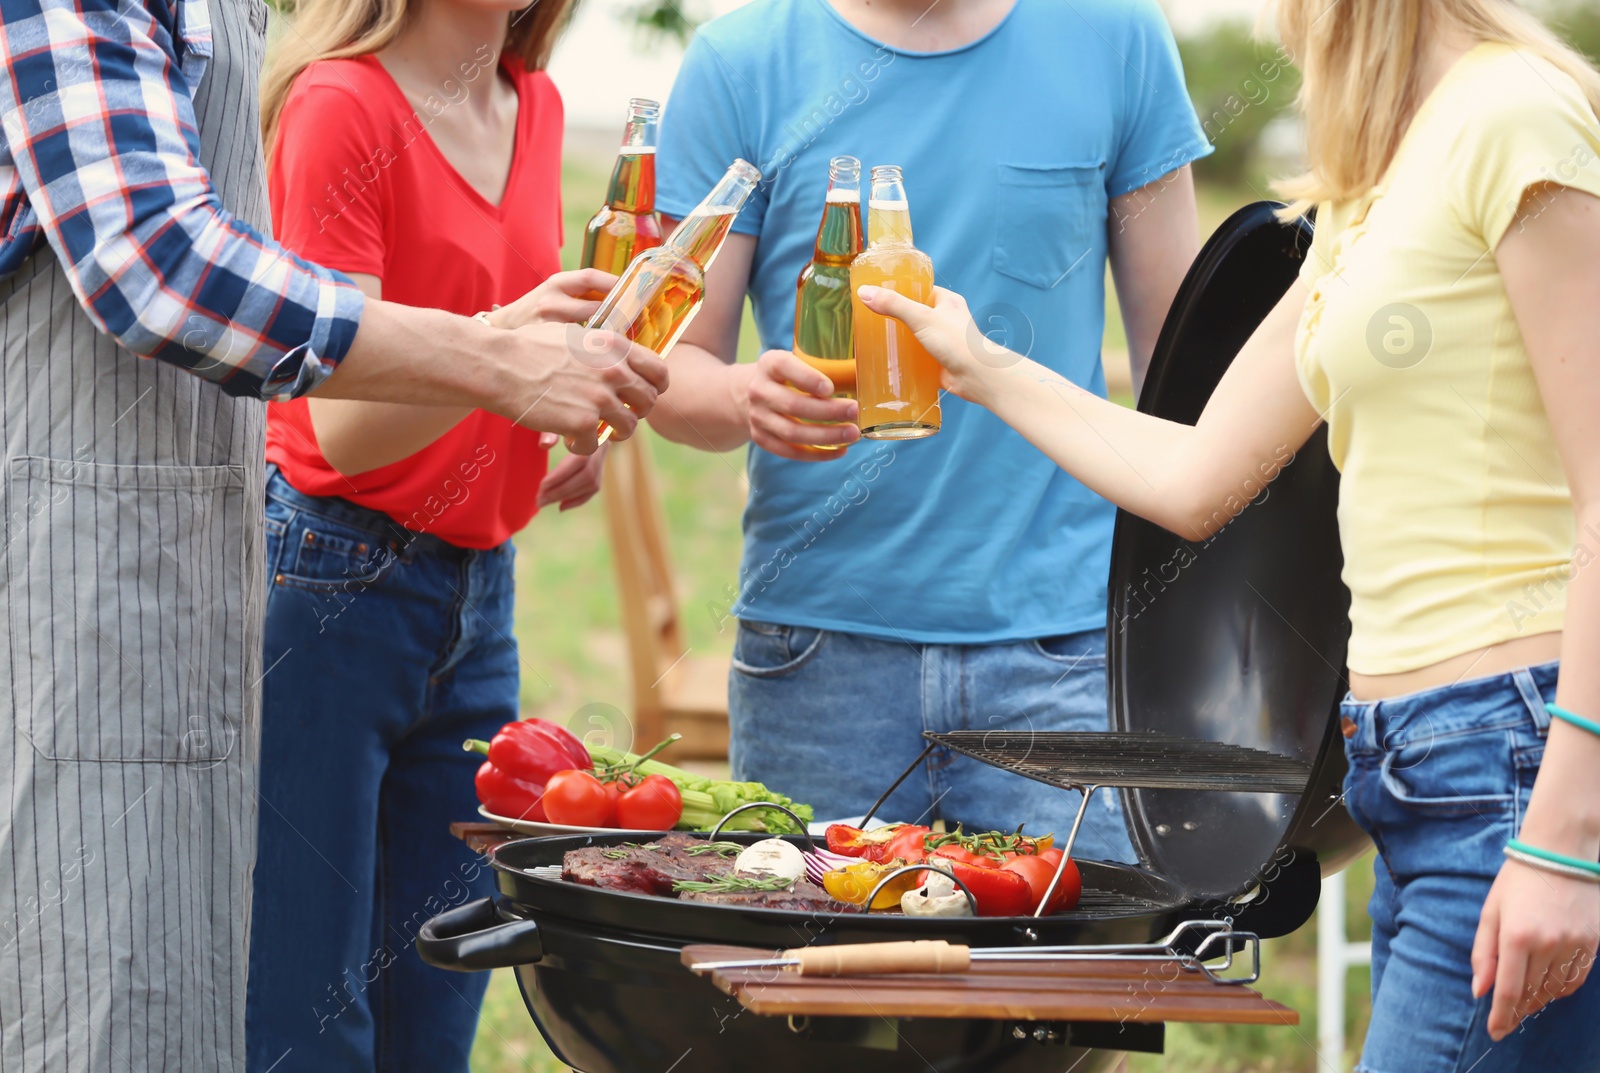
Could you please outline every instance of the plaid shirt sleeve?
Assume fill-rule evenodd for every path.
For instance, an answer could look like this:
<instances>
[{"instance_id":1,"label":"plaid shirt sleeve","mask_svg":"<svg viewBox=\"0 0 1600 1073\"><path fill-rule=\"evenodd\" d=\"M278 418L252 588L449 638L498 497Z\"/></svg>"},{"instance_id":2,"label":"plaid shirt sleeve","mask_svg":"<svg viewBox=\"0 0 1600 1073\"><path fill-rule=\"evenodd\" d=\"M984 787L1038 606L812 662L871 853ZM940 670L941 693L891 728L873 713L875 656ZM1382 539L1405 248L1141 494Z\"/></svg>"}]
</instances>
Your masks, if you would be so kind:
<instances>
[{"instance_id":1,"label":"plaid shirt sleeve","mask_svg":"<svg viewBox=\"0 0 1600 1073\"><path fill-rule=\"evenodd\" d=\"M0 42L7 62L0 80L0 278L18 268L44 240L54 249L80 302L95 323L133 353L177 364L232 394L283 400L309 392L329 376L352 345L365 299L347 277L298 258L226 212L198 159L200 147L192 97L210 53L210 30L204 0L0 0Z\"/></svg>"}]
</instances>

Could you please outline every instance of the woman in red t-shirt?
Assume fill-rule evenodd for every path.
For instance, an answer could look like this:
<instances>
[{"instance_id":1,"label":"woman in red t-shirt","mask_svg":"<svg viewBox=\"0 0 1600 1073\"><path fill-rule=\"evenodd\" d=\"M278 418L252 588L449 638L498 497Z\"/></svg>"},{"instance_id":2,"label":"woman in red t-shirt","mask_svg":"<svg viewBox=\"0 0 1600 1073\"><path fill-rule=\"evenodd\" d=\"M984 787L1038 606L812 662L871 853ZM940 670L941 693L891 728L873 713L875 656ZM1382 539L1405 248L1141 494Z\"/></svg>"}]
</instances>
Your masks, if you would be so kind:
<instances>
[{"instance_id":1,"label":"woman in red t-shirt","mask_svg":"<svg viewBox=\"0 0 1600 1073\"><path fill-rule=\"evenodd\" d=\"M487 975L455 975L425 966L410 948L421 921L494 888L486 865L449 835L448 824L476 808L464 738L485 738L518 715L519 663L513 632L513 536L546 503L579 506L598 490L603 455L569 457L547 474L549 438L482 411L310 399L273 407L268 423L268 579L259 841L248 1001L249 1069L264 1073L288 1055L293 1069L465 1071ZM562 104L543 66L566 12L563 0L303 0L263 83L263 108L272 212L279 240L310 259L347 273L371 296L470 315L510 328L534 320L582 321L614 279L597 271L559 274Z\"/></svg>"}]
</instances>

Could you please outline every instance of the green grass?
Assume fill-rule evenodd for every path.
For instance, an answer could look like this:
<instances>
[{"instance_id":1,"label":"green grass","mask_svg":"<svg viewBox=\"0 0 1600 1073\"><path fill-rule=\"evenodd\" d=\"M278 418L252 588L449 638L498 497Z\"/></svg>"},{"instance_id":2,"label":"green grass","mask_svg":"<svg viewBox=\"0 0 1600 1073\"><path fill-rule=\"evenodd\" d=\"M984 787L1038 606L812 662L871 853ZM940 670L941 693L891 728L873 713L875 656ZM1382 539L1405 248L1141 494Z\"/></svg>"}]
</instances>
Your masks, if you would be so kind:
<instances>
[{"instance_id":1,"label":"green grass","mask_svg":"<svg viewBox=\"0 0 1600 1073\"><path fill-rule=\"evenodd\" d=\"M517 631L523 665L522 702L528 714L589 727L589 718L627 711L629 691L624 646L604 520L598 500L576 511L542 514L519 537ZM689 644L696 653L730 652L733 633L723 620L737 574L741 539L739 520L745 497L743 450L715 456L671 444L647 433L661 482L676 575ZM1263 991L1302 1012L1299 1029L1170 1026L1166 1056L1133 1058L1129 1073L1295 1073L1327 1070L1315 1064L1314 927L1267 945ZM495 973L473 1053L473 1073L552 1073L565 1069L549 1054L527 1014L510 973ZM569 159L564 178L568 266L575 264L584 222L602 198L610 161ZM1203 189L1201 200L1202 232L1207 233L1249 196ZM1366 934L1363 909L1370 882L1370 864L1352 869L1350 935ZM1353 971L1349 980L1352 1046L1358 1044L1365 1025L1367 974ZM1106 347L1125 346L1115 299L1108 300ZM752 360L758 344L747 311L740 360Z\"/></svg>"}]
</instances>

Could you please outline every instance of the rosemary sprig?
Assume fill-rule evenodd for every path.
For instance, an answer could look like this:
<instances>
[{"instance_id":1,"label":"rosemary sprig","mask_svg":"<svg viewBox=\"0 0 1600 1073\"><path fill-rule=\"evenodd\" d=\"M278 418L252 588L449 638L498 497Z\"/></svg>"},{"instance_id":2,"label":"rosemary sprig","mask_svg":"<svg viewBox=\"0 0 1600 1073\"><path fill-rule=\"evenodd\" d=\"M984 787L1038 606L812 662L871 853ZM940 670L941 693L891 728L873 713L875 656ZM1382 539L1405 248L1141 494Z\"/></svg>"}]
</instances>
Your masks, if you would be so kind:
<instances>
[{"instance_id":1,"label":"rosemary sprig","mask_svg":"<svg viewBox=\"0 0 1600 1073\"><path fill-rule=\"evenodd\" d=\"M608 859L615 860L625 858L631 851L645 848L638 843L626 842L620 844L616 847L609 849L603 851L602 855Z\"/></svg>"},{"instance_id":2,"label":"rosemary sprig","mask_svg":"<svg viewBox=\"0 0 1600 1073\"><path fill-rule=\"evenodd\" d=\"M683 893L718 893L773 892L787 890L794 886L794 881L775 876L753 876L730 874L703 881L679 881L674 884L674 890Z\"/></svg>"},{"instance_id":3,"label":"rosemary sprig","mask_svg":"<svg viewBox=\"0 0 1600 1073\"><path fill-rule=\"evenodd\" d=\"M684 852L691 856L699 856L709 853L714 853L724 857L737 856L744 848L741 844L723 841L709 842L687 848Z\"/></svg>"}]
</instances>

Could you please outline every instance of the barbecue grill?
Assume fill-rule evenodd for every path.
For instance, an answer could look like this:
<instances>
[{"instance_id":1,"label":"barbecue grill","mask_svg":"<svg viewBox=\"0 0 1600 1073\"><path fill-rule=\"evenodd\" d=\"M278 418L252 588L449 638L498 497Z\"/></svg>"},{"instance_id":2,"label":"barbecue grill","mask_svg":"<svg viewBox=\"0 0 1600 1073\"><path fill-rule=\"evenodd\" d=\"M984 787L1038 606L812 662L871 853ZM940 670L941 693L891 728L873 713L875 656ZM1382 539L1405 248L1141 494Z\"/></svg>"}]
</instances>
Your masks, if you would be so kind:
<instances>
[{"instance_id":1,"label":"barbecue grill","mask_svg":"<svg viewBox=\"0 0 1600 1073\"><path fill-rule=\"evenodd\" d=\"M936 938L988 949L1151 943L1188 921L1227 921L1236 932L1278 937L1303 925L1315 909L1322 872L1342 867L1365 843L1338 801L1345 766L1337 728L1348 626L1336 524L1337 480L1320 433L1285 468L1267 493L1205 542L1191 544L1125 513L1118 516L1111 567L1108 645L1113 734L929 733L928 750L950 749L1057 787L1122 795L1138 866L1079 860L1084 892L1077 909L1045 917L935 919L861 913L819 914L692 903L562 883L559 866L569 849L621 845L630 835L537 838L502 844L491 853L501 896L436 916L419 933L418 952L431 964L458 969L515 968L529 1010L555 1055L585 1073L661 1073L676 1066L733 1073L900 1073L1052 1073L1107 1069L1122 1051L1160 1051L1162 1025L1083 1021L1044 1024L1010 1017L769 1017L751 1012L679 963L685 945L716 944L775 949L821 944ZM1165 417L1193 422L1238 350L1293 281L1311 239L1308 223L1284 224L1265 202L1239 211L1211 238L1182 286L1158 344L1139 408Z\"/></svg>"}]
</instances>

